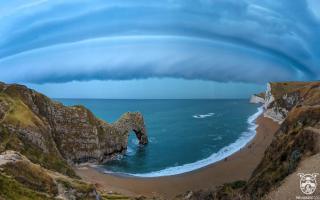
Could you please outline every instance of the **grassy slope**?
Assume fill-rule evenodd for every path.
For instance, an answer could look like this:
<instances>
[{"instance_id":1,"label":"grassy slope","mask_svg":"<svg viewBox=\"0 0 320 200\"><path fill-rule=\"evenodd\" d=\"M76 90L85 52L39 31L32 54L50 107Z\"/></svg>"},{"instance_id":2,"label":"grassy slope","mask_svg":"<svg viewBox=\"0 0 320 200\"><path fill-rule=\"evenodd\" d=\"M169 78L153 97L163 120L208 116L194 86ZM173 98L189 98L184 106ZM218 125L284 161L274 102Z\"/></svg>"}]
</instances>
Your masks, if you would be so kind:
<instances>
[{"instance_id":1,"label":"grassy slope","mask_svg":"<svg viewBox=\"0 0 320 200\"><path fill-rule=\"evenodd\" d=\"M0 153L9 150L14 150L26 156L30 161L40 165L31 164L27 162L20 162L7 164L4 166L0 166L0 200L31 200L53 199L58 193L58 184L66 191L77 191L81 196L76 199L93 199L92 192L96 188L92 185L77 179L78 178L73 170L63 158L54 151L50 150L46 153L39 146L35 145L18 133L4 125L12 125L22 130L29 130L36 129L46 138L47 146L51 145L45 129L47 122L31 110L27 105L23 92L23 86L12 86L3 93L3 84L0 83ZM119 194L102 194L100 198L104 200L113 199L131 199ZM53 170L49 174L47 169ZM71 109L78 109L77 106ZM39 129L44 129L44 131L39 131Z\"/></svg>"},{"instance_id":2,"label":"grassy slope","mask_svg":"<svg viewBox=\"0 0 320 200\"><path fill-rule=\"evenodd\" d=\"M58 155L54 152L45 153L42 149L23 138L19 135L15 133L10 131L1 124L12 124L21 128L33 128L38 129L43 127L44 122L36 115L18 98L13 98L6 94L0 93L0 101L4 102L8 105L9 109L6 113L2 120L0 120L0 152L8 149L13 150L20 152L26 156L33 162L38 163L46 168L50 169L75 177L75 173L69 165Z\"/></svg>"}]
</instances>

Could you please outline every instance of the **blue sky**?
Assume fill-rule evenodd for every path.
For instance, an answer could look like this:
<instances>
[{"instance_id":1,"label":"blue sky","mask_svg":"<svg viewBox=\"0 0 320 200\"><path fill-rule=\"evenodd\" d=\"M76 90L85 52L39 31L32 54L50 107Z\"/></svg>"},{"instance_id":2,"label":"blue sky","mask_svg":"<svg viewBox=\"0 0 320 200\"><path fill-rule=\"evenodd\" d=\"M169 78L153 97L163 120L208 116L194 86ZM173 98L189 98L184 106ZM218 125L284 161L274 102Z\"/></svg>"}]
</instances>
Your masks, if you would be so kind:
<instances>
[{"instance_id":1,"label":"blue sky","mask_svg":"<svg viewBox=\"0 0 320 200\"><path fill-rule=\"evenodd\" d=\"M164 0L160 1L142 0L94 0L90 1L78 0L34 0L26 1L0 1L0 80L11 83L23 83L52 97L102 98L244 98L265 88L264 84L269 81L308 80L319 80L320 46L320 4L318 0L284 0L280 1L242 0Z\"/></svg>"}]
</instances>

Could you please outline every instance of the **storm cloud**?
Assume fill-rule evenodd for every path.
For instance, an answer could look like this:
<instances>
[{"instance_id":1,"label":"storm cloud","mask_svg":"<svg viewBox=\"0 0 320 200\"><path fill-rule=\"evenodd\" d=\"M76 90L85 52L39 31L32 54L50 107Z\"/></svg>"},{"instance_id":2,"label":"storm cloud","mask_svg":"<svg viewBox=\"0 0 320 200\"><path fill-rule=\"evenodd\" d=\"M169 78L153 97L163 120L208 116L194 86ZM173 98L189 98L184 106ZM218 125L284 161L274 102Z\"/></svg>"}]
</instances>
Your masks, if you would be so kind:
<instances>
[{"instance_id":1,"label":"storm cloud","mask_svg":"<svg viewBox=\"0 0 320 200\"><path fill-rule=\"evenodd\" d=\"M37 0L39 1L20 1L0 2L0 80L11 82L47 83L98 80L126 80L164 77L229 82L263 83L269 81L294 80L310 80L319 79L320 70L318 66L320 62L320 6L316 0L304 1L283 0L279 1L244 0L169 0L159 1L133 0L85 1L78 0L62 1Z\"/></svg>"}]
</instances>

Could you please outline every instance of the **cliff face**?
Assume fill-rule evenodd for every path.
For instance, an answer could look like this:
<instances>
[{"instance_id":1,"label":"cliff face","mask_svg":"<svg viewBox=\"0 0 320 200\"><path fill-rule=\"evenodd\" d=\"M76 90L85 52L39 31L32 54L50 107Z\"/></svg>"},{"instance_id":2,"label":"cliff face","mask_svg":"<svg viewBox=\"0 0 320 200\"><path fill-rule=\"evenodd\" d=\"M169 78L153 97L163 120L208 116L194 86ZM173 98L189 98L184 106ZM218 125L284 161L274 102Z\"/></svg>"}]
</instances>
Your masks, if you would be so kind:
<instances>
[{"instance_id":1,"label":"cliff face","mask_svg":"<svg viewBox=\"0 0 320 200\"><path fill-rule=\"evenodd\" d=\"M245 187L244 192L250 195L251 199L261 198L273 189L277 188L288 175L294 172L299 164L309 157L320 153L320 82L290 82L288 83L272 83L268 85L268 89L266 93L266 102L264 106L266 110L265 115L281 123L280 129L276 133L272 142L266 150L262 160L253 173ZM317 167L320 171L320 166Z\"/></svg>"},{"instance_id":2,"label":"cliff face","mask_svg":"<svg viewBox=\"0 0 320 200\"><path fill-rule=\"evenodd\" d=\"M294 172L299 164L311 156L319 154L320 150L320 82L285 82L281 83L269 83L265 95L264 111L264 116L271 118L281 124L279 129L276 133L272 142L265 152L264 156L248 181L239 193L243 196L249 199L261 199L271 191L280 186L287 176Z\"/></svg>"},{"instance_id":3,"label":"cliff face","mask_svg":"<svg viewBox=\"0 0 320 200\"><path fill-rule=\"evenodd\" d=\"M287 117L282 124L271 144L266 150L262 160L253 173L245 189L246 193L252 195L252 198L260 198L273 189L277 188L288 175L294 172L297 166L307 158L316 154L319 154L320 146L320 107L308 107L300 107L290 111ZM320 166L318 166L318 170L320 170Z\"/></svg>"},{"instance_id":4,"label":"cliff face","mask_svg":"<svg viewBox=\"0 0 320 200\"><path fill-rule=\"evenodd\" d=\"M186 199L194 200L199 199L259 199L272 198L267 195L272 191L274 191L281 186L289 175L295 172L297 168L310 158L320 158L320 82L286 82L282 83L269 83L264 98L264 115L280 123L280 129L276 132L272 142L265 152L261 161L252 174L250 179L245 182L241 182L237 181L233 183L228 183L213 190L193 192ZM320 172L320 166L309 166L316 170L311 172ZM277 193L278 197L282 195Z\"/></svg>"},{"instance_id":5,"label":"cliff face","mask_svg":"<svg viewBox=\"0 0 320 200\"><path fill-rule=\"evenodd\" d=\"M24 199L28 200L41 199L112 199L118 198L123 199L129 199L120 195L109 195L99 191L92 184L81 181L74 172L70 164L85 162L89 161L99 163L103 162L118 153L123 153L127 147L128 134L133 130L142 145L147 144L148 142L143 116L136 112L123 114L119 120L112 124L103 121L95 117L89 110L82 106L77 106L67 107L57 102L51 100L45 96L21 85L9 85L0 82L0 199Z\"/></svg>"},{"instance_id":6,"label":"cliff face","mask_svg":"<svg viewBox=\"0 0 320 200\"><path fill-rule=\"evenodd\" d=\"M89 110L82 106L77 106L67 107L57 102L51 100L45 96L32 90L20 85L8 85L0 82L0 152L9 149L21 152L31 160L35 162L43 165L50 169L54 169L66 174L72 174L71 170L67 163L96 162L100 163L103 162L117 153L122 153L126 150L128 137L130 131L135 132L141 144L147 144L148 141L143 116L139 113L125 113L117 122L110 124L95 117Z\"/></svg>"},{"instance_id":7,"label":"cliff face","mask_svg":"<svg viewBox=\"0 0 320 200\"><path fill-rule=\"evenodd\" d=\"M264 105L265 111L264 116L271 118L275 121L282 123L286 117L289 111L298 105L312 106L320 103L320 98L319 100L320 95L318 89L320 87L320 83L318 82L306 83L308 82L286 82L282 83L268 83L267 90L265 94L265 101Z\"/></svg>"},{"instance_id":8,"label":"cliff face","mask_svg":"<svg viewBox=\"0 0 320 200\"><path fill-rule=\"evenodd\" d=\"M251 96L250 101L250 103L260 104L264 104L265 102L265 93L258 93L260 94L255 94Z\"/></svg>"}]
</instances>

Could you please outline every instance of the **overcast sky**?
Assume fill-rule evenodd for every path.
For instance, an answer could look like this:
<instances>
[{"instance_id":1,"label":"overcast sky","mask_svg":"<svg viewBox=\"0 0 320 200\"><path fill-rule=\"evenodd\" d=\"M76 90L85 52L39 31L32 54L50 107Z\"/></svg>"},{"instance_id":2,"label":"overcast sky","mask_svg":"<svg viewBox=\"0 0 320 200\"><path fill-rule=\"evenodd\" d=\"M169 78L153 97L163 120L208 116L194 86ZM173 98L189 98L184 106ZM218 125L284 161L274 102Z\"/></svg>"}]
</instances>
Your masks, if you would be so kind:
<instances>
[{"instance_id":1,"label":"overcast sky","mask_svg":"<svg viewBox=\"0 0 320 200\"><path fill-rule=\"evenodd\" d=\"M320 79L320 0L283 0L279 1L263 0L128 0L52 0L0 1L0 81L25 84L52 97L103 98L246 98L249 94L265 89L264 84L269 81L307 80Z\"/></svg>"}]
</instances>

